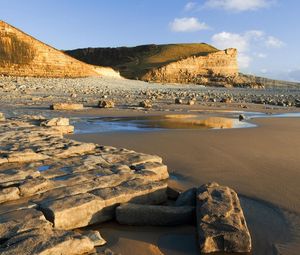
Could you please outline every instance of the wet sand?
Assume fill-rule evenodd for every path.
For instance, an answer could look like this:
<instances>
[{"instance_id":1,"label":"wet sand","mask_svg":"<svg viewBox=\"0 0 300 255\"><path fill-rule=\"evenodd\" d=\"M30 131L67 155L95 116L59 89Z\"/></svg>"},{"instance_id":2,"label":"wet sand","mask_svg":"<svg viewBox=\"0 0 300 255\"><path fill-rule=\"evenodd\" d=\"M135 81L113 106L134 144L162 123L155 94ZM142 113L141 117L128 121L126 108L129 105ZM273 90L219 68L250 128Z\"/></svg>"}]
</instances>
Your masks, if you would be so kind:
<instances>
[{"instance_id":1,"label":"wet sand","mask_svg":"<svg viewBox=\"0 0 300 255\"><path fill-rule=\"evenodd\" d=\"M150 132L140 132L106 133L74 135L73 138L80 141L95 142L101 144L128 148L147 153L161 155L173 176L180 176L176 181L184 188L200 185L211 181L215 181L233 188L239 193L252 236L254 245L253 254L276 254L276 250L284 254L299 254L300 250L300 158L299 154L300 148L300 120L296 118L272 118L268 119L257 119L253 121L259 127L246 129L208 130L173 130ZM122 251L131 243L138 248L129 254L141 254L142 249L150 249L147 254L175 254L174 249L180 251L177 240L182 240L174 235L178 229L168 229L168 238L163 238L162 229L153 230L155 238L149 238L149 228L138 228L136 235L148 241L136 243L136 239L132 236L130 228L124 227L105 228L101 227L104 237L108 237L109 243L114 248L119 247ZM193 249L177 254L194 254ZM111 243L112 235L118 240ZM193 235L191 228L188 235ZM166 246L170 250L164 250Z\"/></svg>"}]
</instances>

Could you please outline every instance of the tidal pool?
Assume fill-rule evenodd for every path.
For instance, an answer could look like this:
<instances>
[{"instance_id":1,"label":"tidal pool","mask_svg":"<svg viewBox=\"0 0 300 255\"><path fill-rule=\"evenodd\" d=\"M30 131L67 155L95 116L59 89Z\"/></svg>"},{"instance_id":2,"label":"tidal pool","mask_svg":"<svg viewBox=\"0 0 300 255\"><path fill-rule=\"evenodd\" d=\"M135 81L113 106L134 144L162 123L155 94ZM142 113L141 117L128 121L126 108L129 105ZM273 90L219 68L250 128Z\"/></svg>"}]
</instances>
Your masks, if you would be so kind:
<instances>
[{"instance_id":1,"label":"tidal pool","mask_svg":"<svg viewBox=\"0 0 300 255\"><path fill-rule=\"evenodd\" d=\"M85 118L73 118L72 123L75 127L75 134L77 134L107 132L128 132L151 131L158 131L172 129L197 129L201 130L214 129L243 128L255 127L254 124L244 121L239 121L238 119L231 117L222 117L195 115L181 114L183 115L172 115L150 116L122 117Z\"/></svg>"}]
</instances>

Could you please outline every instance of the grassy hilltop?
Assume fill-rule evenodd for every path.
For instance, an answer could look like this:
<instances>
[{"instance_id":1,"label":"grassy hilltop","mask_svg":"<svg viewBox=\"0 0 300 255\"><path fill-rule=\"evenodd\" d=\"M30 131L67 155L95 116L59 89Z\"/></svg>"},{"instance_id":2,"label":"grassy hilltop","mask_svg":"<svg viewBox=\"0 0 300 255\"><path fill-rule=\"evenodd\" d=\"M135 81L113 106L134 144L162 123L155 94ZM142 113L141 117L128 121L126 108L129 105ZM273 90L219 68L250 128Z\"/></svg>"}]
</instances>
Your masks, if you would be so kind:
<instances>
[{"instance_id":1,"label":"grassy hilltop","mask_svg":"<svg viewBox=\"0 0 300 255\"><path fill-rule=\"evenodd\" d=\"M137 77L156 67L159 67L178 60L192 56L199 56L218 51L219 50L210 45L203 43L195 43L193 44L174 44L156 45L152 44L133 47L103 48L90 48L78 49L66 51L66 53L73 57L90 64L104 66L109 66L120 72L122 76L132 79Z\"/></svg>"}]
</instances>

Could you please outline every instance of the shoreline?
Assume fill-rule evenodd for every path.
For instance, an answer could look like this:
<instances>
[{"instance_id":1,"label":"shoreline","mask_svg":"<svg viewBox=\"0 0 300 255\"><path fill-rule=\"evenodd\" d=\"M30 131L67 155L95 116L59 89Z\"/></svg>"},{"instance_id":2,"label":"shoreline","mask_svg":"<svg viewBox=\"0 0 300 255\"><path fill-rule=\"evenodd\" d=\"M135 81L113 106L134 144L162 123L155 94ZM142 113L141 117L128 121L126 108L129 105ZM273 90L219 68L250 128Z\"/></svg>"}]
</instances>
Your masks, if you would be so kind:
<instances>
[{"instance_id":1,"label":"shoreline","mask_svg":"<svg viewBox=\"0 0 300 255\"><path fill-rule=\"evenodd\" d=\"M195 170L186 172L190 165L183 166L188 161L183 159L183 150L176 152L177 144L173 142L168 146L164 145L170 141L181 138L178 143L182 147L195 146L189 143L198 136L204 137L209 134L210 139L205 139L205 146L215 142L214 135L223 136L222 140L227 137L221 144L225 146L229 136L233 139L237 132L239 136L244 138L248 136L250 131L256 133L264 133L268 129L273 129L277 125L279 130L287 126L298 128L300 123L297 118L281 118L259 118L250 120L258 126L254 128L214 130L199 130L197 135L197 130L172 130L149 132L129 133L123 132L88 134L77 134L69 136L73 139L87 142L93 140L99 143L139 150L148 153L153 153L154 149L157 154L162 156L169 168L170 173L180 174L186 177L183 185L184 189L211 181L216 181L222 184L231 186L236 190L240 196L241 200L248 200L248 209L244 208L246 204L243 205L244 211L252 221L259 221L251 224L252 231L254 230L256 237L259 233L264 232L266 236L264 236L266 242L256 239L254 244L260 248L252 254L276 254L276 252L283 252L283 254L290 254L298 249L297 242L300 229L298 226L300 222L300 208L298 199L291 201L287 200L287 195L282 195L276 198L280 193L277 192L275 196L271 194L270 185L277 186L270 181L257 181L255 186L260 187L256 191L243 187L248 185L238 172L234 171L235 174L229 174L230 170L225 176L221 172L217 173L211 173L207 170L198 172L200 175L205 174L205 180L196 176ZM265 215L272 219L263 230L258 230L265 219L258 214L263 211ZM255 182L248 169L248 179ZM278 230L267 233L263 231L274 228ZM289 179L298 180L299 176L287 177ZM222 161L223 168L228 168L228 164ZM254 204L254 208L260 208L260 211L253 209L249 205ZM285 233L282 235L275 234L272 238L272 234L279 232ZM234 181L227 178L235 175ZM186 150L186 154L192 153L191 150ZM160 141L160 147L154 141ZM294 218L289 217L290 214L295 214ZM277 181L281 182L283 178L278 178ZM263 189L262 183L268 186ZM297 183L292 186L297 189ZM179 158L178 161L170 158ZM279 162L273 162L272 166ZM192 164L194 170L196 164ZM296 139L297 146L300 146ZM259 156L259 151L255 153ZM239 162L238 166L243 166ZM178 181L173 179L173 183ZM208 154L206 157L211 158ZM292 140L291 136L288 140ZM272 163L269 159L269 164ZM280 174L280 171L276 174ZM248 212L249 210L254 212Z\"/></svg>"},{"instance_id":2,"label":"shoreline","mask_svg":"<svg viewBox=\"0 0 300 255\"><path fill-rule=\"evenodd\" d=\"M299 184L300 174L296 167L300 165L300 160L297 153L300 149L299 131L300 123L298 118L279 118L273 117L246 120L258 126L254 128L206 130L169 129L163 131L83 134L65 136L74 140L132 149L137 151L161 156L168 167L170 174L178 178L169 180L170 185L184 189L213 181L232 187L240 196L247 219L254 235L254 255L267 254L276 254L276 249L283 254L298 254L300 235L300 189ZM197 114L205 116L216 115L239 115L231 111L258 112L269 114L299 112L299 107L285 107L244 102L243 96L247 95L245 101L251 101L251 97L267 96L276 97L278 93L297 93L280 90L255 90L243 89L205 88L194 86L166 86L159 84L147 84L140 82L128 81L102 80L85 80L91 84L81 86L78 80L61 84L52 92L47 86L61 81L48 80L39 90L33 90L40 85L36 81L32 86L30 78L23 94L18 91L14 93L0 91L1 110L9 116L22 117L22 115L43 115L49 117L107 117L144 116L174 114ZM117 225L111 222L100 226L97 226L115 252L127 251L134 255L132 248L136 248L136 254L178 254L192 254L193 250L184 250L177 242L181 237L185 240L184 245L191 247L193 242L193 230L188 226L183 226L176 232L175 228L165 228L164 235L160 238L161 228L137 228ZM81 111L50 111L49 106L52 102L81 102L88 107ZM116 109L102 109L95 107L100 99L103 100L104 96L116 102ZM185 103L190 97L197 95L197 105L174 104L174 97L182 97ZM137 107L138 102L153 97L157 97L153 102L153 108L148 109ZM234 96L234 103L210 102L215 98L220 99L229 96ZM187 241L183 235L188 235L191 239ZM206 94L210 95L209 100L204 99ZM74 91L80 96L72 97ZM21 88L25 80L17 85Z\"/></svg>"}]
</instances>

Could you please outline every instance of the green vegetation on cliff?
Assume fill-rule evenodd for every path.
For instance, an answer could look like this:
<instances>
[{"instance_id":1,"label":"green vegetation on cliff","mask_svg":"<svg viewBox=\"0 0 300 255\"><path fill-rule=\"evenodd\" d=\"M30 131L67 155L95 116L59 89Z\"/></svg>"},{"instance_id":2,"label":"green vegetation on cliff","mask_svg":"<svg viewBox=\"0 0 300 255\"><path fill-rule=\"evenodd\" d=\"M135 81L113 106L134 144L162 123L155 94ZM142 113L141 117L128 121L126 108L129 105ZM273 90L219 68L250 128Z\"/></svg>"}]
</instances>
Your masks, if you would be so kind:
<instances>
[{"instance_id":1,"label":"green vegetation on cliff","mask_svg":"<svg viewBox=\"0 0 300 255\"><path fill-rule=\"evenodd\" d=\"M194 44L185 44L145 45L134 47L104 48L89 48L66 51L66 53L73 57L90 64L113 67L116 70L120 71L121 75L127 78L134 78L139 77L151 69L162 66L172 62L192 56L204 56L210 53L218 51L219 50L205 43L196 43Z\"/></svg>"}]
</instances>

